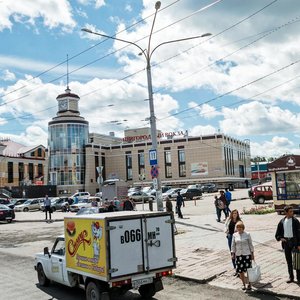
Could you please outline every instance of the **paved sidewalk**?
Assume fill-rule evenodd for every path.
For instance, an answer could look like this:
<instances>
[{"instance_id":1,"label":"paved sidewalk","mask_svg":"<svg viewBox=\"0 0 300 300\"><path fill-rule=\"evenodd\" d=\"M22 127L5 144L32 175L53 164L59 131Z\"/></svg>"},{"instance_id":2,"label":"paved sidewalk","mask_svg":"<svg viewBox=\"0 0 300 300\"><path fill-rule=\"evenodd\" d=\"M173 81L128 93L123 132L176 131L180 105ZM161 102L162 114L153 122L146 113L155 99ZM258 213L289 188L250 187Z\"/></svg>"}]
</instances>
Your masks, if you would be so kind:
<instances>
[{"instance_id":1,"label":"paved sidewalk","mask_svg":"<svg viewBox=\"0 0 300 300\"><path fill-rule=\"evenodd\" d=\"M240 279L233 276L234 272L231 263L229 249L216 249L201 247L195 247L195 241L192 247L188 246L184 247L183 246L177 247L176 252L178 259L177 269L175 271L175 275L180 278L192 280L202 283L208 283L213 286L232 289L241 289L242 285ZM288 274L284 254L281 248L281 244L274 239L261 243L255 243L255 259L257 263L261 267L262 277L261 281L253 286L253 291L289 296L295 299L300 299L300 285L295 283L287 284Z\"/></svg>"}]
</instances>

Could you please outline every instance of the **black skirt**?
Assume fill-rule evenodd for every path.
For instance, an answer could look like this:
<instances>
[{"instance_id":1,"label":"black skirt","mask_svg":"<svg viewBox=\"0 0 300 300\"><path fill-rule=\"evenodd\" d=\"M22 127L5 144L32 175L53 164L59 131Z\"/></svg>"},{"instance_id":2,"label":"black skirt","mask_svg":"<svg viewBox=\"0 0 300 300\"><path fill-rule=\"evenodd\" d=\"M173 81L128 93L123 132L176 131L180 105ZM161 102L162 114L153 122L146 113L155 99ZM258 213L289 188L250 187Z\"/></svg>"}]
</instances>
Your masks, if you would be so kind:
<instances>
[{"instance_id":1,"label":"black skirt","mask_svg":"<svg viewBox=\"0 0 300 300\"><path fill-rule=\"evenodd\" d=\"M247 269L252 267L251 256L252 255L242 255L240 256L236 256L236 270L238 273L247 272Z\"/></svg>"}]
</instances>

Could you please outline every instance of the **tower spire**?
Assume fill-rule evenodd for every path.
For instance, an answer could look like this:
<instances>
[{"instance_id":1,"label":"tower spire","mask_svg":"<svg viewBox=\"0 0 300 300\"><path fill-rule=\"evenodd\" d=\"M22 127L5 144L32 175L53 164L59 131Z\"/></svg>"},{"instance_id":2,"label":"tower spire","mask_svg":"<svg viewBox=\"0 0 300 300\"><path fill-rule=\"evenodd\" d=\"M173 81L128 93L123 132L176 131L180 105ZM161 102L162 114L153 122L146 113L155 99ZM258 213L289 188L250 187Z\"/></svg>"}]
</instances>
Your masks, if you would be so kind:
<instances>
[{"instance_id":1,"label":"tower spire","mask_svg":"<svg viewBox=\"0 0 300 300\"><path fill-rule=\"evenodd\" d=\"M66 59L67 65L67 87L65 91L68 93L70 93L71 89L70 91L69 84L69 66L68 53L67 56L67 61Z\"/></svg>"}]
</instances>

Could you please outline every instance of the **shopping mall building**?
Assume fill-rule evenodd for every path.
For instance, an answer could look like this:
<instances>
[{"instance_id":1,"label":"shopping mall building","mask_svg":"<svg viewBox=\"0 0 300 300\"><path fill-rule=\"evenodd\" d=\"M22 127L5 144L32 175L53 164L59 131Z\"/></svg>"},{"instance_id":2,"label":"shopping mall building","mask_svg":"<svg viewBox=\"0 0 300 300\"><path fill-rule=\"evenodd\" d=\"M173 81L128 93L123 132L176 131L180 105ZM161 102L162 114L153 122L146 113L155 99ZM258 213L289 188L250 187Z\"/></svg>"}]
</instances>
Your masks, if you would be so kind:
<instances>
[{"instance_id":1,"label":"shopping mall building","mask_svg":"<svg viewBox=\"0 0 300 300\"><path fill-rule=\"evenodd\" d=\"M151 150L150 128L142 128L125 130L123 138L116 137L113 132L108 135L93 133L89 133L89 123L80 115L79 106L79 96L72 93L68 87L65 92L57 97L58 105L57 115L49 122L48 147L47 151L48 161L48 183L57 185L58 194L71 194L77 191L88 191L92 194L99 191L99 181L117 178L128 182L128 185L149 185L152 181L149 159L149 150ZM183 186L184 185L205 182L214 182L223 187L233 184L237 186L244 186L246 181L251 179L250 150L249 142L243 141L221 134L202 136L189 136L186 131L170 132L164 132L158 131L158 146L157 153L159 166L158 171L163 184Z\"/></svg>"}]
</instances>

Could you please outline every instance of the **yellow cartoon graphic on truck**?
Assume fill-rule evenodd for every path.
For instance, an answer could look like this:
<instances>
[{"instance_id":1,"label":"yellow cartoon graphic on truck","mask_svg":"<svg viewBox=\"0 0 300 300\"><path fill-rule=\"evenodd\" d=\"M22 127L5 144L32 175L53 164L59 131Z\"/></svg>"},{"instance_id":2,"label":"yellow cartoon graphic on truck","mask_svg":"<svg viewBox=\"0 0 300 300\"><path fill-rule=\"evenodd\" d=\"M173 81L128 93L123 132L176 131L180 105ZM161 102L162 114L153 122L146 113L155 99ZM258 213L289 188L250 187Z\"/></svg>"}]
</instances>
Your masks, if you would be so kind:
<instances>
[{"instance_id":1,"label":"yellow cartoon graphic on truck","mask_svg":"<svg viewBox=\"0 0 300 300\"><path fill-rule=\"evenodd\" d=\"M66 262L67 267L81 270L87 272L96 274L101 276L106 274L105 245L105 239L103 234L104 228L104 220L82 219L78 219L66 218L65 221Z\"/></svg>"},{"instance_id":2,"label":"yellow cartoon graphic on truck","mask_svg":"<svg viewBox=\"0 0 300 300\"><path fill-rule=\"evenodd\" d=\"M92 222L92 226L93 244L94 258L98 260L99 260L100 256L100 241L102 237L103 228L100 225L98 221L94 222Z\"/></svg>"}]
</instances>

